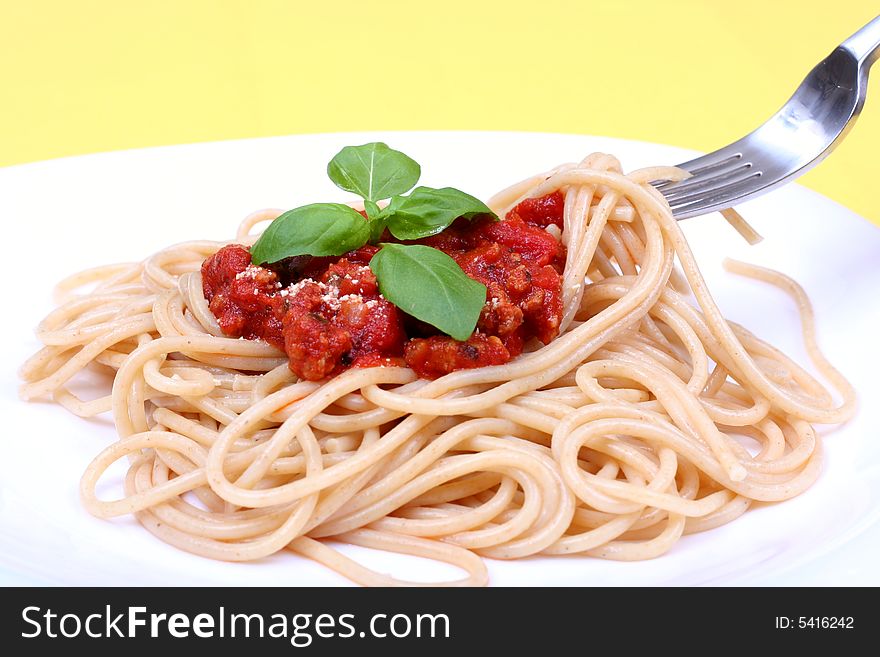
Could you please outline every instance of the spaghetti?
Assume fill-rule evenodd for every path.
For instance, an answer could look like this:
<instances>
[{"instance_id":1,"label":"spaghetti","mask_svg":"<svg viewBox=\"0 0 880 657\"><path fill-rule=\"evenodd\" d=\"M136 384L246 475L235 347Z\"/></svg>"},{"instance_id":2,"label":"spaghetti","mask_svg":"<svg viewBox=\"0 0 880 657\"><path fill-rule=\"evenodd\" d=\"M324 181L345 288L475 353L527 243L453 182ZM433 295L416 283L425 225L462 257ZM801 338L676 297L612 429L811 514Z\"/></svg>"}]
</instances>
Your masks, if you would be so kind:
<instances>
[{"instance_id":1,"label":"spaghetti","mask_svg":"<svg viewBox=\"0 0 880 657\"><path fill-rule=\"evenodd\" d=\"M821 443L812 425L844 422L855 410L855 391L818 351L810 306L800 286L779 273L732 261L727 269L777 285L793 296L800 309L807 348L816 367L840 395L841 402L801 367L742 327L725 320L710 295L685 238L652 180L682 178L679 169L651 168L624 175L614 157L595 153L578 164L564 165L521 182L495 196L489 204L500 216L524 199L560 191L564 197L562 316L559 336L546 346L533 341L510 363L453 372L429 382L405 367L357 367L320 382L296 380L283 353L265 342L224 337L203 294L200 265L224 244L204 241L171 246L140 263L97 268L73 276L58 286L67 299L40 324L37 334L45 346L22 367L24 399L49 397L81 417L111 412L120 438L97 456L82 477L80 494L86 509L102 519L131 513L158 538L189 552L227 561L255 560L286 549L316 560L363 585L408 584L369 570L327 545L325 539L440 560L461 568L466 576L449 584L484 585L489 579L482 557L512 559L539 554L579 554L615 560L649 559L667 552L682 535L711 529L741 516L754 501L774 502L794 497L810 486L820 473ZM70 380L87 368L112 372L112 394L89 402L78 399L69 388ZM95 486L106 469L121 458L130 461L122 499L98 500ZM262 210L243 221L235 242L251 245L253 226L280 213Z\"/></svg>"}]
</instances>

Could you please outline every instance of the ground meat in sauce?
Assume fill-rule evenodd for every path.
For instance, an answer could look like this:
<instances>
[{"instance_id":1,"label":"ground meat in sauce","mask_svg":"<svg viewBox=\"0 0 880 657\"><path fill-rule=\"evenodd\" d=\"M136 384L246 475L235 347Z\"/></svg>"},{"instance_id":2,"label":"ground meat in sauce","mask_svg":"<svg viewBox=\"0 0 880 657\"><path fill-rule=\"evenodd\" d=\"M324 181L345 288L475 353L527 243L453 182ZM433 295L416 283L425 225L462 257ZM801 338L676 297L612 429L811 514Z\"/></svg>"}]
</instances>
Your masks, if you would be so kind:
<instances>
[{"instance_id":1,"label":"ground meat in sauce","mask_svg":"<svg viewBox=\"0 0 880 657\"><path fill-rule=\"evenodd\" d=\"M413 338L406 343L404 356L406 363L415 369L421 377L433 379L456 370L492 365L500 365L509 361L512 355L497 336L488 336L482 333L474 333L466 342L459 341L447 336L433 336L429 338Z\"/></svg>"},{"instance_id":2,"label":"ground meat in sauce","mask_svg":"<svg viewBox=\"0 0 880 657\"><path fill-rule=\"evenodd\" d=\"M262 339L279 348L283 348L282 322L287 311L286 302L277 294L279 286L277 274L264 268L252 266L249 250L239 245L230 245L221 249L202 264L203 289L205 296L222 332L227 336L251 339Z\"/></svg>"},{"instance_id":3,"label":"ground meat in sauce","mask_svg":"<svg viewBox=\"0 0 880 657\"><path fill-rule=\"evenodd\" d=\"M436 378L455 370L502 364L521 353L525 342L533 336L546 344L557 335L562 314L560 274L565 263L565 251L560 242L543 228L550 225L562 226L563 198L559 192L537 199L527 199L511 210L502 222L483 216L470 221L461 218L441 234L416 242L446 251L470 277L487 285L487 298L474 334L465 342L456 341L397 309L380 294L375 276L367 265L379 248L368 245L339 257L294 257L268 267L252 266L248 249L239 245L226 245L202 264L203 291L224 335L265 340L288 353L291 370L305 380L319 380L353 367L407 364L424 378ZM383 241L398 241L386 233Z\"/></svg>"}]
</instances>

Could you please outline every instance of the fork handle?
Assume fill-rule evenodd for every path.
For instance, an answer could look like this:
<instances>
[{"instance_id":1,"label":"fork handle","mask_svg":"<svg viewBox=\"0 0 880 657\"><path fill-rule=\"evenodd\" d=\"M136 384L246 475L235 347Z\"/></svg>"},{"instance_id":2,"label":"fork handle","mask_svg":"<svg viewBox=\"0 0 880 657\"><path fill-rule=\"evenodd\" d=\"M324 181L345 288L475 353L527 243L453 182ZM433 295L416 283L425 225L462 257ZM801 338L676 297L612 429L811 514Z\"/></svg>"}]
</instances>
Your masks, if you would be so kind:
<instances>
[{"instance_id":1,"label":"fork handle","mask_svg":"<svg viewBox=\"0 0 880 657\"><path fill-rule=\"evenodd\" d=\"M850 51L856 58L860 64L868 68L880 57L880 16L878 16L841 44L842 47Z\"/></svg>"}]
</instances>

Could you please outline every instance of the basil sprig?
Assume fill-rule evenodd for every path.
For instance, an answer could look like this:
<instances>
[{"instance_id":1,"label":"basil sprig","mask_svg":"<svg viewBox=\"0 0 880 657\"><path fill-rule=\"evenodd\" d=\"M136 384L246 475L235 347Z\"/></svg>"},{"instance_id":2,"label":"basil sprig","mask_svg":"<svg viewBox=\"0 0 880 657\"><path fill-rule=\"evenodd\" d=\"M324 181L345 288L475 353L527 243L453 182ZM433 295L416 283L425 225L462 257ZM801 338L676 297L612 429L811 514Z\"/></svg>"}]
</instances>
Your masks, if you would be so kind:
<instances>
[{"instance_id":1,"label":"basil sprig","mask_svg":"<svg viewBox=\"0 0 880 657\"><path fill-rule=\"evenodd\" d=\"M379 142L345 147L328 163L327 174L339 188L362 196L367 219L345 204L316 203L291 210L276 218L251 249L252 259L257 264L272 263L294 255L326 256L343 254L367 243L378 243L386 228L399 240L416 240L440 233L459 217L471 219L479 215L497 216L479 199L454 188L413 187L420 177L421 167L410 157ZM467 276L450 256L436 249L420 245L383 244L370 263L383 295L402 310L459 340L466 340L474 330L486 297L486 286ZM387 204L381 209L377 202L385 200Z\"/></svg>"},{"instance_id":2,"label":"basil sprig","mask_svg":"<svg viewBox=\"0 0 880 657\"><path fill-rule=\"evenodd\" d=\"M341 189L356 193L364 199L365 210L370 222L370 242L378 242L386 226L396 238L403 240L421 239L441 232L459 217L472 218L483 213L498 219L485 204L475 197L450 187L439 189L421 186L416 188L407 196L402 195L415 185L420 176L420 166L404 153L392 149L383 143L375 143L345 147L332 159L327 168L328 177ZM381 210L376 201L389 199L387 206Z\"/></svg>"}]
</instances>

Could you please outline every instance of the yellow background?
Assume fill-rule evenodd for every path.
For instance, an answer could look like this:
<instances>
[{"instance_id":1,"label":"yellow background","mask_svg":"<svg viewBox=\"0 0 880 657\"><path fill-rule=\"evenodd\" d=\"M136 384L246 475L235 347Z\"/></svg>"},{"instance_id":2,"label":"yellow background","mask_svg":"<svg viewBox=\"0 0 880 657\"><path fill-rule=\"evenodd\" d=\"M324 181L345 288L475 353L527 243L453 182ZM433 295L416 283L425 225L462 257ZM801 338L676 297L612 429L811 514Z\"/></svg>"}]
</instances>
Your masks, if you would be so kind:
<instances>
[{"instance_id":1,"label":"yellow background","mask_svg":"<svg viewBox=\"0 0 880 657\"><path fill-rule=\"evenodd\" d=\"M504 129L603 134L711 150L747 133L779 107L806 73L838 43L880 12L876 0L843 0L819 3L812 0L660 1L492 0L288 1L274 0L0 0L0 165L99 151L165 144L296 133L377 129ZM828 161L802 179L804 183L880 223L874 152L880 147L880 70L876 71L860 123Z\"/></svg>"}]
</instances>

